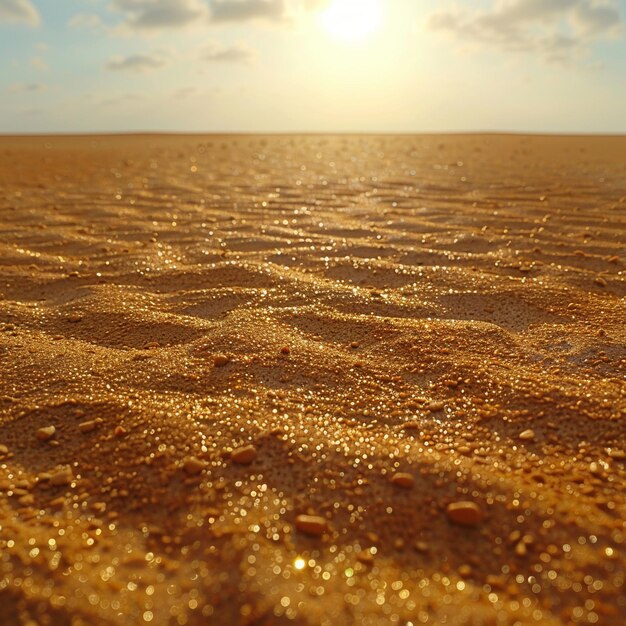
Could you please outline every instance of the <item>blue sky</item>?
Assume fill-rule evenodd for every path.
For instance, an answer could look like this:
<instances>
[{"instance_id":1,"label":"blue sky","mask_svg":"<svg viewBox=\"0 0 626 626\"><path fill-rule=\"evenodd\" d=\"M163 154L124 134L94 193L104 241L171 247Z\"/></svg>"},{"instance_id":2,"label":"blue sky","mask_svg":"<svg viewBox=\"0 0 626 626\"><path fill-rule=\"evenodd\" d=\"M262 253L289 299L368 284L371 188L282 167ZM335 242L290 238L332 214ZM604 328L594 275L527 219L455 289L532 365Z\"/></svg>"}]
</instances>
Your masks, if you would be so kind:
<instances>
[{"instance_id":1,"label":"blue sky","mask_svg":"<svg viewBox=\"0 0 626 626\"><path fill-rule=\"evenodd\" d=\"M509 130L513 131L626 133L626 0L191 0L0 0L0 132L178 131L245 132L339 131L390 132Z\"/></svg>"}]
</instances>

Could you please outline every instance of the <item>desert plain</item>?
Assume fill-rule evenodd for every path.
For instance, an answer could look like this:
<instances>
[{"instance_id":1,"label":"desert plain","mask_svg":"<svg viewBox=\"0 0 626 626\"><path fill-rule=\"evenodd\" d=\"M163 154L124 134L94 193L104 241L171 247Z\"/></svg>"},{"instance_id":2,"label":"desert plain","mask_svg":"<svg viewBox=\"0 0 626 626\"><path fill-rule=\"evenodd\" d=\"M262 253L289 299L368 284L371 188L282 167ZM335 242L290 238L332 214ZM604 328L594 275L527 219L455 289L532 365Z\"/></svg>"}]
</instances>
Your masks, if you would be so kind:
<instances>
[{"instance_id":1,"label":"desert plain","mask_svg":"<svg viewBox=\"0 0 626 626\"><path fill-rule=\"evenodd\" d=\"M490 135L358 136L137 135L4 137L0 139L0 624L9 626L230 625L614 625L626 624L626 385L626 138Z\"/></svg>"}]
</instances>

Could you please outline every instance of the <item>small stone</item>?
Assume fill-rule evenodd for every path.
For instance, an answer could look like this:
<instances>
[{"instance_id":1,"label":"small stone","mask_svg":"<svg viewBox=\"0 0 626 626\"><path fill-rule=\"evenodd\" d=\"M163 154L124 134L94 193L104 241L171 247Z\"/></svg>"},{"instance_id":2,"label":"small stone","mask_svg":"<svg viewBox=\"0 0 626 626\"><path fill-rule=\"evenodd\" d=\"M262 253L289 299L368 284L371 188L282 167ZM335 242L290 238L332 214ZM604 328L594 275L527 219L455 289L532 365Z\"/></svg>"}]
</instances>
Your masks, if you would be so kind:
<instances>
[{"instance_id":1,"label":"small stone","mask_svg":"<svg viewBox=\"0 0 626 626\"><path fill-rule=\"evenodd\" d=\"M71 468L68 466L60 469L50 475L49 480L49 484L56 486L61 486L66 485L71 483L74 478Z\"/></svg>"},{"instance_id":2,"label":"small stone","mask_svg":"<svg viewBox=\"0 0 626 626\"><path fill-rule=\"evenodd\" d=\"M8 454L9 450L9 449L6 445L2 444L0 444L0 455L4 455Z\"/></svg>"},{"instance_id":3,"label":"small stone","mask_svg":"<svg viewBox=\"0 0 626 626\"><path fill-rule=\"evenodd\" d=\"M183 469L186 473L190 475L194 475L198 474L204 470L207 464L196 457L188 457L183 463Z\"/></svg>"},{"instance_id":4,"label":"small stone","mask_svg":"<svg viewBox=\"0 0 626 626\"><path fill-rule=\"evenodd\" d=\"M214 366L217 367L223 367L227 365L230 361L230 359L227 355L219 354L221 355L216 355L213 360Z\"/></svg>"},{"instance_id":5,"label":"small stone","mask_svg":"<svg viewBox=\"0 0 626 626\"><path fill-rule=\"evenodd\" d=\"M599 276L595 278L594 279L594 283L599 286L604 287L606 287L608 283L607 282L605 279L600 276Z\"/></svg>"},{"instance_id":6,"label":"small stone","mask_svg":"<svg viewBox=\"0 0 626 626\"><path fill-rule=\"evenodd\" d=\"M351 348L354 349L358 349L360 345L357 341L352 341L350 345Z\"/></svg>"},{"instance_id":7,"label":"small stone","mask_svg":"<svg viewBox=\"0 0 626 626\"><path fill-rule=\"evenodd\" d=\"M523 441L533 441L535 438L535 433L532 429L528 429L521 432L518 436L518 438Z\"/></svg>"},{"instance_id":8,"label":"small stone","mask_svg":"<svg viewBox=\"0 0 626 626\"><path fill-rule=\"evenodd\" d=\"M47 441L51 439L54 435L56 431L55 426L51 425L45 427L39 428L36 432L36 437L41 441Z\"/></svg>"},{"instance_id":9,"label":"small stone","mask_svg":"<svg viewBox=\"0 0 626 626\"><path fill-rule=\"evenodd\" d=\"M474 526L481 522L484 516L481 509L477 503L470 501L460 501L449 504L446 511L449 520L454 523L465 526Z\"/></svg>"},{"instance_id":10,"label":"small stone","mask_svg":"<svg viewBox=\"0 0 626 626\"><path fill-rule=\"evenodd\" d=\"M413 487L415 481L413 476L411 474L399 472L394 474L391 479L392 484L402 488L409 489Z\"/></svg>"},{"instance_id":11,"label":"small stone","mask_svg":"<svg viewBox=\"0 0 626 626\"><path fill-rule=\"evenodd\" d=\"M282 353L280 354L286 355L290 354L290 350L289 346L283 346L280 351Z\"/></svg>"},{"instance_id":12,"label":"small stone","mask_svg":"<svg viewBox=\"0 0 626 626\"><path fill-rule=\"evenodd\" d=\"M160 348L160 343L155 341L151 342L149 342L144 345L144 349L155 349Z\"/></svg>"},{"instance_id":13,"label":"small stone","mask_svg":"<svg viewBox=\"0 0 626 626\"><path fill-rule=\"evenodd\" d=\"M327 520L322 517L313 515L298 515L295 520L295 526L297 530L306 534L316 536L320 536L328 530Z\"/></svg>"},{"instance_id":14,"label":"small stone","mask_svg":"<svg viewBox=\"0 0 626 626\"><path fill-rule=\"evenodd\" d=\"M96 418L96 419L83 422L78 425L78 428L81 433L85 433L90 432L94 430L104 421L100 418Z\"/></svg>"},{"instance_id":15,"label":"small stone","mask_svg":"<svg viewBox=\"0 0 626 626\"><path fill-rule=\"evenodd\" d=\"M252 445L249 445L237 448L231 452L231 457L232 461L238 464L247 465L251 464L256 458L257 454L256 448Z\"/></svg>"},{"instance_id":16,"label":"small stone","mask_svg":"<svg viewBox=\"0 0 626 626\"><path fill-rule=\"evenodd\" d=\"M116 437L120 437L124 436L127 432L127 431L123 426L119 425L114 429L114 434Z\"/></svg>"},{"instance_id":17,"label":"small stone","mask_svg":"<svg viewBox=\"0 0 626 626\"><path fill-rule=\"evenodd\" d=\"M80 322L83 318L82 315L78 314L72 314L67 317L69 322L76 323Z\"/></svg>"},{"instance_id":18,"label":"small stone","mask_svg":"<svg viewBox=\"0 0 626 626\"><path fill-rule=\"evenodd\" d=\"M415 542L414 547L416 551L422 553L426 553L429 551L429 547L427 543L423 541L419 541Z\"/></svg>"}]
</instances>

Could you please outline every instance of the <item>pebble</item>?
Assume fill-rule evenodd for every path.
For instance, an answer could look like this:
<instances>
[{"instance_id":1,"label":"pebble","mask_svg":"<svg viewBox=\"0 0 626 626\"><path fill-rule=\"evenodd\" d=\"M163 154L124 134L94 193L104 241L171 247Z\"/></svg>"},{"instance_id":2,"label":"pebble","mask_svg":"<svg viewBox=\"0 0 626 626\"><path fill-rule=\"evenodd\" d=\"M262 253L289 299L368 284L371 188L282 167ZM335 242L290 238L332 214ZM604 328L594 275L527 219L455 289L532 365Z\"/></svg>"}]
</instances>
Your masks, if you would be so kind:
<instances>
[{"instance_id":1,"label":"pebble","mask_svg":"<svg viewBox=\"0 0 626 626\"><path fill-rule=\"evenodd\" d=\"M608 283L607 282L605 279L599 276L594 279L594 283L599 286L604 287L606 287Z\"/></svg>"},{"instance_id":2,"label":"pebble","mask_svg":"<svg viewBox=\"0 0 626 626\"><path fill-rule=\"evenodd\" d=\"M458 501L448 505L446 512L449 520L454 523L465 526L474 526L481 522L484 516L482 511L477 503L470 501Z\"/></svg>"},{"instance_id":3,"label":"pebble","mask_svg":"<svg viewBox=\"0 0 626 626\"><path fill-rule=\"evenodd\" d=\"M72 314L67 318L69 322L76 323L82 321L83 318L82 315L78 314Z\"/></svg>"},{"instance_id":4,"label":"pebble","mask_svg":"<svg viewBox=\"0 0 626 626\"><path fill-rule=\"evenodd\" d=\"M415 481L413 476L408 473L401 473L396 473L392 476L391 481L396 486L408 489L413 487Z\"/></svg>"},{"instance_id":5,"label":"pebble","mask_svg":"<svg viewBox=\"0 0 626 626\"><path fill-rule=\"evenodd\" d=\"M90 432L96 429L98 425L102 423L103 420L100 418L96 418L96 419L83 422L78 425L78 428L81 433L85 433Z\"/></svg>"},{"instance_id":6,"label":"pebble","mask_svg":"<svg viewBox=\"0 0 626 626\"><path fill-rule=\"evenodd\" d=\"M416 541L414 545L415 550L421 553L427 553L429 550L429 546L426 542L422 541Z\"/></svg>"},{"instance_id":7,"label":"pebble","mask_svg":"<svg viewBox=\"0 0 626 626\"><path fill-rule=\"evenodd\" d=\"M230 358L226 355L220 354L221 355L216 355L213 360L214 366L217 367L223 367L229 363L230 362Z\"/></svg>"},{"instance_id":8,"label":"pebble","mask_svg":"<svg viewBox=\"0 0 626 626\"><path fill-rule=\"evenodd\" d=\"M290 348L287 346L283 346L280 351L283 355L287 355L290 354Z\"/></svg>"},{"instance_id":9,"label":"pebble","mask_svg":"<svg viewBox=\"0 0 626 626\"><path fill-rule=\"evenodd\" d=\"M231 452L231 457L232 461L239 464L246 465L250 464L256 459L257 453L256 448L252 445L249 445L237 448Z\"/></svg>"},{"instance_id":10,"label":"pebble","mask_svg":"<svg viewBox=\"0 0 626 626\"><path fill-rule=\"evenodd\" d=\"M531 441L535 439L535 432L531 429L527 429L520 433L518 437L520 440L527 441Z\"/></svg>"},{"instance_id":11,"label":"pebble","mask_svg":"<svg viewBox=\"0 0 626 626\"><path fill-rule=\"evenodd\" d=\"M185 459L183 463L183 469L187 474L194 475L200 473L206 467L206 463L202 461L196 457L190 457Z\"/></svg>"},{"instance_id":12,"label":"pebble","mask_svg":"<svg viewBox=\"0 0 626 626\"><path fill-rule=\"evenodd\" d=\"M47 441L51 439L54 435L56 431L55 426L51 425L45 427L39 428L36 432L36 437L41 441Z\"/></svg>"},{"instance_id":13,"label":"pebble","mask_svg":"<svg viewBox=\"0 0 626 626\"><path fill-rule=\"evenodd\" d=\"M316 536L320 536L328 530L328 525L326 519L322 517L313 515L298 515L295 520L295 526L297 530L306 534Z\"/></svg>"},{"instance_id":14,"label":"pebble","mask_svg":"<svg viewBox=\"0 0 626 626\"><path fill-rule=\"evenodd\" d=\"M9 449L6 445L2 444L0 444L0 455L4 455L8 454L9 450Z\"/></svg>"}]
</instances>

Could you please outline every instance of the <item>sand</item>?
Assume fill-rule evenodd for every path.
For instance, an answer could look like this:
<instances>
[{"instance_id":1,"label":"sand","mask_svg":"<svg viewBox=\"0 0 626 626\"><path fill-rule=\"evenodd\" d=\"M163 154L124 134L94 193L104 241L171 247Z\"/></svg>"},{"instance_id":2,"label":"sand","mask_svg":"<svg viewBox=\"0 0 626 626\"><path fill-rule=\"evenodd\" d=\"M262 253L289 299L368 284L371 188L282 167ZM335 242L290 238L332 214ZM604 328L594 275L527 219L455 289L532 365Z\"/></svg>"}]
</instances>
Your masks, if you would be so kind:
<instances>
[{"instance_id":1,"label":"sand","mask_svg":"<svg viewBox=\"0 0 626 626\"><path fill-rule=\"evenodd\" d=\"M95 136L4 138L0 141L0 619L2 625L253 624L339 625L436 624L468 625L583 624L622 625L626 619L625 562L626 364L626 137L419 136L415 137Z\"/></svg>"}]
</instances>

